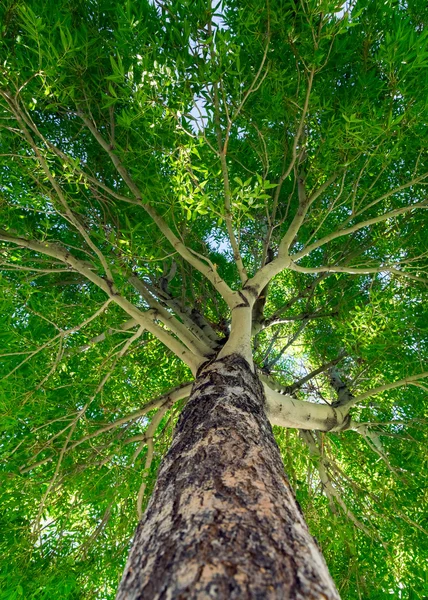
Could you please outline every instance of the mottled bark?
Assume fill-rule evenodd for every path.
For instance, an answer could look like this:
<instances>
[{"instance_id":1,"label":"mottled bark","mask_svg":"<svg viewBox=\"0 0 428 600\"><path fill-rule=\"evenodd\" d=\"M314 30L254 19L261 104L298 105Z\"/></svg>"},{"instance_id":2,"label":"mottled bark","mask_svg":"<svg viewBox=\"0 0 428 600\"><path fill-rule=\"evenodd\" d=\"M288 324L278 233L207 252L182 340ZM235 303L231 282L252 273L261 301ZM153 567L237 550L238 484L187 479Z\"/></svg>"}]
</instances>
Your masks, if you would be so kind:
<instances>
[{"instance_id":1,"label":"mottled bark","mask_svg":"<svg viewBox=\"0 0 428 600\"><path fill-rule=\"evenodd\" d=\"M202 368L195 382L191 396L179 420L172 445L161 466L156 487L146 512L137 530L117 599L122 600L214 599L218 600L275 599L340 599L316 543L309 532L284 472L282 461L264 410L263 388L245 360L237 355L229 355Z\"/></svg>"}]
</instances>

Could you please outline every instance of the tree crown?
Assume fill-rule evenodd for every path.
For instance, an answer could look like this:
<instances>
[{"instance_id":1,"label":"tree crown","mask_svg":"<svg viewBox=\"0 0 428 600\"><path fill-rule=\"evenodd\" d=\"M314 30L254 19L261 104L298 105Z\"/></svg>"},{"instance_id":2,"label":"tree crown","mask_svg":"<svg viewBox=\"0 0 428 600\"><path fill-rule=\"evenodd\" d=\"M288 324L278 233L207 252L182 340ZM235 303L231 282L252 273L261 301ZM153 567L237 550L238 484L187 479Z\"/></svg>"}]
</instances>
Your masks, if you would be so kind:
<instances>
[{"instance_id":1,"label":"tree crown","mask_svg":"<svg viewBox=\"0 0 428 600\"><path fill-rule=\"evenodd\" d=\"M326 418L308 427L272 417L277 437L290 478L344 598L422 597L426 579L426 505L424 409L428 322L424 300L428 276L428 245L423 229L427 207L428 11L423 1L339 4L329 1L228 2L213 6L204 2L102 2L5 2L0 14L2 24L0 83L1 170L0 279L2 286L2 421L4 553L16 556L5 570L6 597L112 598L137 516L148 500L160 462L198 366L229 348L240 327L232 319L246 303L251 337L251 356L273 404L293 398L304 411L316 405ZM334 409L337 422L325 424Z\"/></svg>"}]
</instances>

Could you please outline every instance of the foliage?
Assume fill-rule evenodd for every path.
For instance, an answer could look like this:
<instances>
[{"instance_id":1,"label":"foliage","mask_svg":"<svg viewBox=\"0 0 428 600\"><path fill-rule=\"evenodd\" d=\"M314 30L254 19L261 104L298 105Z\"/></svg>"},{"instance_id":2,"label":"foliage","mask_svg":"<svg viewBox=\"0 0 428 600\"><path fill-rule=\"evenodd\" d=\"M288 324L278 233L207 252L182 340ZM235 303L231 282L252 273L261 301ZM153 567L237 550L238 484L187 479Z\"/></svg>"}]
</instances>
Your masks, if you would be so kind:
<instances>
[{"instance_id":1,"label":"foliage","mask_svg":"<svg viewBox=\"0 0 428 600\"><path fill-rule=\"evenodd\" d=\"M253 354L256 366L278 385L313 403L337 403L331 368L337 368L345 390L357 397L371 390L424 373L428 360L427 329L428 238L424 232L428 170L428 10L423 0L339 3L329 0L230 1L213 6L203 0L148 2L6 0L0 9L1 212L0 237L2 417L1 598L113 598L137 519L135 507L139 489L146 505L161 457L168 447L183 399L172 406L149 402L192 379L192 359L202 343L220 348L230 333L230 306L215 277L235 291L264 266L279 265L271 282L267 279L254 323ZM363 426L357 431L302 433L295 429L274 428L286 468L313 534L317 537L343 599L423 598L428 595L427 571L426 390L422 378L366 397L351 408L352 421ZM188 323L209 328L208 338L189 339ZM284 246L293 261L281 265ZM322 484L323 472L337 496ZM187 350L183 362L177 355L177 346Z\"/></svg>"}]
</instances>

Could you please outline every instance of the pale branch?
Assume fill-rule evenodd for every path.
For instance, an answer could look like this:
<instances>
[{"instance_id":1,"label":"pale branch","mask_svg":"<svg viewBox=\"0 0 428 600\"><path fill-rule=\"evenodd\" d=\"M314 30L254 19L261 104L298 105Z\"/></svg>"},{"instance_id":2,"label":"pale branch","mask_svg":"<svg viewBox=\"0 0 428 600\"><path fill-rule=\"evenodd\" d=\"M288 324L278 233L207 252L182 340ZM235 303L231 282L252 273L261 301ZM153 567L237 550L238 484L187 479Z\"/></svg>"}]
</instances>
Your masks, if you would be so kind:
<instances>
[{"instance_id":1,"label":"pale branch","mask_svg":"<svg viewBox=\"0 0 428 600\"><path fill-rule=\"evenodd\" d=\"M269 49L271 39L270 24L270 19L268 14L267 22L266 43L262 59L259 67L251 84L248 89L244 94L240 103L237 107L231 119L228 118L228 124L225 136L224 151L225 155L227 153L227 149L230 133L234 120L236 120L243 108L250 95L259 89L260 86L263 82L267 74L268 69L266 69L262 77L261 76L265 65ZM225 101L225 108L227 111L227 104ZM259 82L260 76L261 80Z\"/></svg>"},{"instance_id":2,"label":"pale branch","mask_svg":"<svg viewBox=\"0 0 428 600\"><path fill-rule=\"evenodd\" d=\"M14 373L21 367L37 354L42 351L49 346L55 341L60 339L62 333L60 333L55 336L39 347L35 350L30 352L25 352L25 354L29 355L10 371L5 375L3 376L2 380L4 380L11 376ZM18 352L20 353L9 353L1 356L8 356L19 355L24 354L24 352Z\"/></svg>"},{"instance_id":3,"label":"pale branch","mask_svg":"<svg viewBox=\"0 0 428 600\"><path fill-rule=\"evenodd\" d=\"M147 446L147 451L144 469L143 479L138 492L136 505L138 518L140 521L143 515L142 506L144 495L146 489L148 472L150 468L154 455L154 436L159 425L169 407L167 406L162 406L158 411L147 428L147 429L141 442L135 451L131 460L133 464L146 444ZM125 439L125 443L129 442Z\"/></svg>"},{"instance_id":4,"label":"pale branch","mask_svg":"<svg viewBox=\"0 0 428 600\"><path fill-rule=\"evenodd\" d=\"M61 449L53 475L49 482L47 487L41 499L36 517L33 523L33 530L37 537L40 535L40 522L44 509L46 501L54 485L61 467L65 452L66 452L70 439L77 425L78 419L86 410L90 403L87 403L81 410L76 418L71 425L70 430Z\"/></svg>"},{"instance_id":5,"label":"pale branch","mask_svg":"<svg viewBox=\"0 0 428 600\"><path fill-rule=\"evenodd\" d=\"M269 292L269 283L260 292L255 302L253 307L252 318L252 334L255 335L259 332L261 326L264 321L264 310ZM274 253L272 249L268 247L266 258L263 259L263 264L267 264L271 262L274 258Z\"/></svg>"},{"instance_id":6,"label":"pale branch","mask_svg":"<svg viewBox=\"0 0 428 600\"><path fill-rule=\"evenodd\" d=\"M274 277L283 270L289 267L291 260L288 256L279 252L277 257L270 263L265 265L247 282L246 287L250 287L256 291L258 295Z\"/></svg>"},{"instance_id":7,"label":"pale branch","mask_svg":"<svg viewBox=\"0 0 428 600\"><path fill-rule=\"evenodd\" d=\"M121 331L125 332L130 330L138 324L134 317L124 322L117 328L112 327L108 329L102 333L92 338L85 344L75 349L73 347L67 352L70 353L76 350L79 352L85 352L94 345L103 341L110 336L116 332Z\"/></svg>"},{"instance_id":8,"label":"pale branch","mask_svg":"<svg viewBox=\"0 0 428 600\"><path fill-rule=\"evenodd\" d=\"M376 453L382 460L386 465L391 472L392 472L398 477L403 480L403 478L398 470L393 467L388 459L384 448L381 442L379 433L374 431L370 430L368 426L364 424L361 424L351 421L349 429L355 431L364 437L365 440L370 449Z\"/></svg>"},{"instance_id":9,"label":"pale branch","mask_svg":"<svg viewBox=\"0 0 428 600\"><path fill-rule=\"evenodd\" d=\"M419 388L425 390L423 391L428 392L428 386L420 383L413 382L411 385L412 385Z\"/></svg>"},{"instance_id":10,"label":"pale branch","mask_svg":"<svg viewBox=\"0 0 428 600\"><path fill-rule=\"evenodd\" d=\"M278 204L280 191L283 183L294 169L298 155L297 149L303 132L305 121L309 106L310 96L312 89L314 76L316 71L313 67L309 74L308 82L303 109L297 130L293 140L292 151L292 155L288 167L284 170L279 179L274 195L274 199L271 217L269 217L270 227L265 241L263 254L265 258L274 227L273 223L275 220ZM279 272L288 265L285 265L273 274L269 275L269 272L274 272L272 267L268 272L264 272L268 279L260 286L260 290ZM265 267L265 261L262 259L262 267L256 275L258 275ZM254 283L254 276L252 279L252 285L256 285L257 279ZM286 236L289 235L287 231Z\"/></svg>"},{"instance_id":11,"label":"pale branch","mask_svg":"<svg viewBox=\"0 0 428 600\"><path fill-rule=\"evenodd\" d=\"M87 441L97 437L113 429L137 420L144 416L148 413L157 408L165 407L169 408L178 401L188 397L191 393L192 383L186 383L177 387L149 402L142 408L114 421L79 439L68 446L67 452L73 451L73 449ZM28 466L20 468L20 473L23 474L32 470L37 467L52 461L54 457L49 457ZM52 442L59 434L57 434L48 441ZM63 429L60 433L61 434L67 429Z\"/></svg>"},{"instance_id":12,"label":"pale branch","mask_svg":"<svg viewBox=\"0 0 428 600\"><path fill-rule=\"evenodd\" d=\"M46 348L50 345L56 340L60 340L64 337L73 333L77 332L99 316L104 312L112 300L113 299L108 299L93 315L78 325L71 328L67 330L62 330L55 336L49 340L44 344L33 351L25 352L28 356L18 365L3 377L3 379L7 379L11 375L34 356ZM11 353L2 356L21 354L23 353ZM0 241L1 239L1 229L0 231Z\"/></svg>"},{"instance_id":13,"label":"pale branch","mask_svg":"<svg viewBox=\"0 0 428 600\"><path fill-rule=\"evenodd\" d=\"M351 220L359 216L364 212L382 201L399 192L410 187L419 183L428 177L428 173L425 173L417 177L416 177L402 185L395 188L382 195L365 206L360 210L354 213L346 220L345 225Z\"/></svg>"},{"instance_id":14,"label":"pale branch","mask_svg":"<svg viewBox=\"0 0 428 600\"><path fill-rule=\"evenodd\" d=\"M290 162L288 167L281 177L279 183L282 183L289 175L293 169L296 163L297 155L297 149L303 132L305 121L309 106L310 96L312 89L315 72L315 68L312 68L309 74L308 80L308 84L303 108L300 120L297 131L294 137L292 149L292 154Z\"/></svg>"},{"instance_id":15,"label":"pale branch","mask_svg":"<svg viewBox=\"0 0 428 600\"><path fill-rule=\"evenodd\" d=\"M262 176L263 180L267 179L270 168L269 153L268 155L267 145L263 134L254 122L250 122L251 126L255 129L263 147L263 152L259 151L255 144L251 143L251 146L255 151L260 159L263 167ZM254 171L245 167L234 155L233 160L236 162L252 175L254 174Z\"/></svg>"},{"instance_id":16,"label":"pale branch","mask_svg":"<svg viewBox=\"0 0 428 600\"><path fill-rule=\"evenodd\" d=\"M93 394L78 413L71 423L66 426L60 433L61 434L69 429L65 442L61 449L54 473L41 499L38 512L34 522L34 528L37 533L40 529L40 521L46 500L53 487L57 477L65 454L68 448L70 440L74 432L79 420L86 411L95 398L105 385L110 377L118 361L126 352L133 341L142 334L144 328L140 327L139 331L134 334L126 343L124 347L115 359L111 368L105 375Z\"/></svg>"},{"instance_id":17,"label":"pale branch","mask_svg":"<svg viewBox=\"0 0 428 600\"><path fill-rule=\"evenodd\" d=\"M189 312L191 321L196 324L196 325L209 341L217 347L222 344L222 340L205 317L201 313L201 312L194 308L189 310ZM183 311L184 313L187 309L185 307Z\"/></svg>"},{"instance_id":18,"label":"pale branch","mask_svg":"<svg viewBox=\"0 0 428 600\"><path fill-rule=\"evenodd\" d=\"M290 267L295 256L290 257L289 252L297 234L306 217L308 211L312 202L337 178L338 174L334 175L319 187L323 189L313 191L311 196L307 196L303 174L296 174L298 189L298 195L299 201L297 210L286 233L282 238L279 245L277 257L271 262L266 264L247 282L246 287L255 289L259 293L269 282L272 278L285 269Z\"/></svg>"},{"instance_id":19,"label":"pale branch","mask_svg":"<svg viewBox=\"0 0 428 600\"><path fill-rule=\"evenodd\" d=\"M295 268L295 270L299 270L294 262L301 259L312 251L335 239L355 232L363 228L379 223L408 212L414 209L422 208L428 208L428 201L424 201L393 210L345 229L339 229L332 233L309 245L301 251L289 256L288 251L293 241L295 236L304 220L312 198L313 199L319 196L317 189L308 200L304 187L304 180L299 177L299 206L297 211L288 230L280 243L278 255L271 263L265 265L248 281L247 286L251 286L259 292L273 277L285 268ZM338 273L342 267L331 267L326 271L334 272L339 269ZM327 270L324 269L310 271L305 269L303 272L321 272ZM397 269L397 274L403 275L403 272ZM413 279L421 280L413 275L409 275ZM398 191L398 187L395 191L391 191L390 195ZM328 182L332 183L337 175ZM350 272L343 267L343 272ZM424 175L421 179L428 176Z\"/></svg>"},{"instance_id":20,"label":"pale branch","mask_svg":"<svg viewBox=\"0 0 428 600\"><path fill-rule=\"evenodd\" d=\"M321 273L343 273L357 275L374 274L387 272L399 276L408 278L420 282L426 283L427 279L414 275L406 271L389 266L367 267L330 266L312 267L302 267L290 261L289 267L290 269L298 272L310 274Z\"/></svg>"},{"instance_id":21,"label":"pale branch","mask_svg":"<svg viewBox=\"0 0 428 600\"><path fill-rule=\"evenodd\" d=\"M325 431L343 431L349 428L350 418L348 414L348 410L341 407L335 408L326 404L318 404L300 400L290 395L283 395L270 387L276 385L263 375L260 376L263 384L266 397L266 411L269 419L272 424L292 428Z\"/></svg>"},{"instance_id":22,"label":"pale branch","mask_svg":"<svg viewBox=\"0 0 428 600\"><path fill-rule=\"evenodd\" d=\"M207 357L211 357L214 353L212 349L204 344L204 343L183 327L181 323L171 314L169 318L158 312L158 309L150 308L144 313L157 325L158 322L163 324L171 333L170 337L175 340L176 338L186 349L187 347L189 353L188 358L193 357L197 357L192 359L194 365L200 365ZM194 368L190 365L188 365L192 371L194 374ZM168 333L166 329L162 328L162 330ZM176 325L178 323L181 325Z\"/></svg>"},{"instance_id":23,"label":"pale branch","mask_svg":"<svg viewBox=\"0 0 428 600\"><path fill-rule=\"evenodd\" d=\"M311 244L300 251L292 255L290 258L293 262L299 260L314 250L338 238L348 235L366 227L385 221L389 219L406 213L411 210L428 208L428 200L423 201L393 210L378 216L356 224L346 229L340 229L325 236L319 240Z\"/></svg>"},{"instance_id":24,"label":"pale branch","mask_svg":"<svg viewBox=\"0 0 428 600\"><path fill-rule=\"evenodd\" d=\"M161 281L165 283L161 285L162 289L167 289L170 283L174 278L177 272L177 263L174 261L172 261L171 266L168 271L166 263L164 263L164 268L161 280Z\"/></svg>"},{"instance_id":25,"label":"pale branch","mask_svg":"<svg viewBox=\"0 0 428 600\"><path fill-rule=\"evenodd\" d=\"M213 349L217 348L222 341L208 322L195 308L191 309L185 306L184 303L173 297L168 290L161 289L145 282L145 286L153 296L157 297L159 301L172 310L179 318L187 328L199 338L208 346Z\"/></svg>"},{"instance_id":26,"label":"pale branch","mask_svg":"<svg viewBox=\"0 0 428 600\"><path fill-rule=\"evenodd\" d=\"M115 190L109 187L97 178L94 178L85 171L77 166L76 162L68 155L63 152L54 144L51 141L44 137L31 118L28 112L24 107L21 113L23 118L29 127L38 138L42 140L43 144L65 163L66 163L71 167L73 171L79 175L79 179L78 183L80 183L80 178L98 187L113 197L119 200L136 205L140 205L139 201L120 194ZM27 158L20 155L16 155L17 158ZM33 158L37 160L37 157L30 157ZM24 140L26 138L22 136Z\"/></svg>"},{"instance_id":27,"label":"pale branch","mask_svg":"<svg viewBox=\"0 0 428 600\"><path fill-rule=\"evenodd\" d=\"M398 381L373 388L359 395L355 396L346 403L342 404L341 408L349 409L353 406L360 403L364 400L368 398L389 390L405 386L424 378L428 377L428 372L425 372L418 374L407 377Z\"/></svg>"},{"instance_id":28,"label":"pale branch","mask_svg":"<svg viewBox=\"0 0 428 600\"><path fill-rule=\"evenodd\" d=\"M151 308L155 310L159 319L188 347L191 351L197 355L206 356L211 356L213 353L211 346L207 345L201 338L197 336L182 323L172 314L167 311L150 293L143 282L137 276L131 276L128 280L148 304Z\"/></svg>"},{"instance_id":29,"label":"pale branch","mask_svg":"<svg viewBox=\"0 0 428 600\"><path fill-rule=\"evenodd\" d=\"M270 375L262 371L264 370L259 370L258 375L261 381L273 390L281 394L282 395L289 396L291 395L290 390L290 386L285 385L281 384ZM292 397L295 398L295 396L293 393Z\"/></svg>"},{"instance_id":30,"label":"pale branch","mask_svg":"<svg viewBox=\"0 0 428 600\"><path fill-rule=\"evenodd\" d=\"M3 262L3 260L0 264L0 270L4 271L8 270L13 271L25 271L45 273L45 274L52 273L65 273L70 272L66 269L54 269L56 268L49 269L47 268L45 269L33 267L27 267L19 265L15 265L12 263Z\"/></svg>"},{"instance_id":31,"label":"pale branch","mask_svg":"<svg viewBox=\"0 0 428 600\"><path fill-rule=\"evenodd\" d=\"M283 171L279 182L276 186L273 198L272 213L267 212L268 229L264 241L261 262L261 268L267 263L268 251L271 245L271 239L275 228L276 228L284 222L288 215L288 211L290 206L291 200L294 195L296 183L296 178L293 179L293 187L289 195L285 214L278 225L275 223L279 197L283 182L282 177L285 171Z\"/></svg>"},{"instance_id":32,"label":"pale branch","mask_svg":"<svg viewBox=\"0 0 428 600\"><path fill-rule=\"evenodd\" d=\"M305 312L298 315L291 315L287 317L279 318L275 320L269 321L265 324L262 323L261 331L270 327L287 323L297 321L303 321L301 320L309 321L314 319L335 317L339 314L336 310L328 313L322 312L317 312L311 313Z\"/></svg>"},{"instance_id":33,"label":"pale branch","mask_svg":"<svg viewBox=\"0 0 428 600\"><path fill-rule=\"evenodd\" d=\"M134 463L142 451L149 440L153 440L156 431L160 423L169 408L165 406L161 406L156 413L152 419L146 430L143 434L132 437L127 439L124 443L132 443L136 441L140 441L140 443L135 450L132 456L131 461L132 465Z\"/></svg>"},{"instance_id":34,"label":"pale branch","mask_svg":"<svg viewBox=\"0 0 428 600\"><path fill-rule=\"evenodd\" d=\"M140 409L112 422L81 438L69 446L71 450L85 442L111 430L141 418L153 410L163 408L169 409L172 406L178 401L188 397L191 393L192 383L186 383L172 389L168 392L150 401Z\"/></svg>"},{"instance_id":35,"label":"pale branch","mask_svg":"<svg viewBox=\"0 0 428 600\"><path fill-rule=\"evenodd\" d=\"M261 361L262 369L264 369L265 361L267 360L271 353L274 346L278 339L281 332L278 328L271 337L267 348L264 353L263 358Z\"/></svg>"},{"instance_id":36,"label":"pale branch","mask_svg":"<svg viewBox=\"0 0 428 600\"><path fill-rule=\"evenodd\" d=\"M48 323L58 331L60 332L65 330L60 327L53 321L32 307L27 303L24 304L26 310L30 311L30 312L43 320Z\"/></svg>"},{"instance_id":37,"label":"pale branch","mask_svg":"<svg viewBox=\"0 0 428 600\"><path fill-rule=\"evenodd\" d=\"M300 173L296 173L298 196L298 208L294 217L286 233L281 240L278 253L278 259L280 255L288 257L288 253L291 246L305 218L310 205L310 201L307 195L304 175Z\"/></svg>"},{"instance_id":38,"label":"pale branch","mask_svg":"<svg viewBox=\"0 0 428 600\"><path fill-rule=\"evenodd\" d=\"M312 192L309 197L308 201L310 206L311 205L312 205L314 201L328 189L332 183L334 183L340 174L340 172L336 172L329 178Z\"/></svg>"},{"instance_id":39,"label":"pale branch","mask_svg":"<svg viewBox=\"0 0 428 600\"><path fill-rule=\"evenodd\" d=\"M346 199L342 204L337 205L338 202L343 194L345 182L347 174L347 170L344 170L341 180L339 190L337 194L333 199L332 203L327 209L318 224L314 229L310 235L306 243L309 244L313 238L317 235L318 231L322 228L325 222L333 211L341 206L346 203Z\"/></svg>"},{"instance_id":40,"label":"pale branch","mask_svg":"<svg viewBox=\"0 0 428 600\"><path fill-rule=\"evenodd\" d=\"M228 168L226 156L227 148L227 136L223 146L220 118L220 113L217 83L214 83L213 87L214 93L214 114L218 151L223 179L225 219L226 226L233 253L234 260L236 264L241 281L243 285L247 282L248 276L242 260L237 240L234 232L231 205L231 194Z\"/></svg>"},{"instance_id":41,"label":"pale branch","mask_svg":"<svg viewBox=\"0 0 428 600\"><path fill-rule=\"evenodd\" d=\"M110 518L114 502L111 502L107 507L100 522L97 525L94 531L90 535L84 543L79 547L79 552L82 556L83 560L86 560L88 550L93 544L98 537L106 526Z\"/></svg>"},{"instance_id":42,"label":"pale branch","mask_svg":"<svg viewBox=\"0 0 428 600\"><path fill-rule=\"evenodd\" d=\"M23 351L13 352L4 353L0 354L0 358L11 356L16 356L30 354L34 351L28 350L27 351ZM52 341L51 339L50 341Z\"/></svg>"},{"instance_id":43,"label":"pale branch","mask_svg":"<svg viewBox=\"0 0 428 600\"><path fill-rule=\"evenodd\" d=\"M142 195L139 189L126 169L119 158L112 149L110 145L103 137L96 127L94 123L82 113L78 111L78 114L101 147L105 150L116 169L134 196L156 224L160 231L166 238L172 246L182 257L186 261L200 272L211 282L215 289L219 292L230 308L239 303L239 297L233 292L222 278L218 275L217 271L198 257L179 239L166 222L149 203L143 201Z\"/></svg>"},{"instance_id":44,"label":"pale branch","mask_svg":"<svg viewBox=\"0 0 428 600\"><path fill-rule=\"evenodd\" d=\"M219 293L230 309L233 310L240 302L240 298L238 293L230 289L224 281L219 277L216 280L216 285L212 282L214 287ZM208 274L217 274L217 266L207 257L197 252L191 248L186 248L192 256L196 256L198 259L202 260L203 264L207 263ZM211 281L207 274L201 271L199 267L195 267L201 273L210 281ZM223 292L219 291L222 286ZM193 265L188 261L190 265L194 267L195 265ZM226 285L227 289L224 287Z\"/></svg>"},{"instance_id":45,"label":"pale branch","mask_svg":"<svg viewBox=\"0 0 428 600\"><path fill-rule=\"evenodd\" d=\"M141 336L144 331L144 328L140 327L138 331L130 338L124 342L123 348L118 352L117 352L111 367L100 383L97 387L95 392L88 402L85 406L83 412L79 411L76 417L71 420L64 428L52 436L44 446L38 450L32 458L34 459L50 445L51 445L54 440L62 435L66 431L75 424L82 414L86 412L87 408L92 402L100 391L101 391L113 372L119 359L124 356L133 342ZM47 458L34 464L20 470L23 473L30 470L47 462L51 462L52 458Z\"/></svg>"},{"instance_id":46,"label":"pale branch","mask_svg":"<svg viewBox=\"0 0 428 600\"><path fill-rule=\"evenodd\" d=\"M0 230L0 241L9 242L36 252L50 256L67 264L73 269L85 277L106 293L108 297L156 337L172 351L176 356L180 358L195 372L199 365L202 357L196 355L191 352L178 340L161 327L155 323L155 316L149 311L144 313L124 297L120 295L113 283L103 278L98 275L82 261L73 256L69 251L57 245L51 243L29 240L25 238L12 236L6 232Z\"/></svg>"},{"instance_id":47,"label":"pale branch","mask_svg":"<svg viewBox=\"0 0 428 600\"><path fill-rule=\"evenodd\" d=\"M50 426L51 425L55 423L62 422L60 421L72 420L74 416L74 412L73 414L69 414L65 416L57 418L58 419L53 419L44 424L37 427L33 427L31 430L31 433L35 433L35 432ZM19 448L25 441L24 437L10 452L9 456L12 456Z\"/></svg>"},{"instance_id":48,"label":"pale branch","mask_svg":"<svg viewBox=\"0 0 428 600\"><path fill-rule=\"evenodd\" d=\"M317 470L321 483L321 490L327 498L329 502L330 508L333 514L337 514L337 507L335 503L335 497L334 488L331 482L331 480L326 468L323 453L317 445L311 431L299 431L299 437L308 448L310 457L315 460L311 460ZM310 471L308 471L308 486L309 484L309 475Z\"/></svg>"},{"instance_id":49,"label":"pale branch","mask_svg":"<svg viewBox=\"0 0 428 600\"><path fill-rule=\"evenodd\" d=\"M61 337L59 341L59 346L57 354L53 363L50 369L43 379L38 383L34 390L37 391L42 388L44 384L48 381L51 376L57 369L64 355L63 338Z\"/></svg>"},{"instance_id":50,"label":"pale branch","mask_svg":"<svg viewBox=\"0 0 428 600\"><path fill-rule=\"evenodd\" d=\"M355 203L357 194L360 187L360 181L364 173L366 172L371 160L376 156L376 152L379 148L379 144L369 155L366 159L357 176L352 186L352 192L348 195L347 200L351 200L352 214L355 210ZM376 183L378 179L383 173L387 167L386 164L380 171L374 181ZM363 200L367 193L363 196ZM370 190L373 184L372 184L369 189Z\"/></svg>"},{"instance_id":51,"label":"pale branch","mask_svg":"<svg viewBox=\"0 0 428 600\"><path fill-rule=\"evenodd\" d=\"M61 187L49 168L47 160L44 158L27 128L25 123L26 119L17 102L5 92L0 91L0 94L7 100L12 112L17 120L26 139L33 151L49 182L56 193L59 200L65 211L65 214L70 223L75 227L82 236L87 244L99 259L101 264L108 279L113 280L112 274L108 264L104 256L97 246L92 241L85 228L71 210Z\"/></svg>"},{"instance_id":52,"label":"pale branch","mask_svg":"<svg viewBox=\"0 0 428 600\"><path fill-rule=\"evenodd\" d=\"M261 322L253 323L253 335L255 335L264 328L268 327L271 322L275 322L282 314L292 307L295 303L304 298L310 297L313 292L315 288L321 281L328 276L322 273L319 277L315 278L313 282L300 291L287 302L273 313L271 316L265 319Z\"/></svg>"},{"instance_id":53,"label":"pale branch","mask_svg":"<svg viewBox=\"0 0 428 600\"><path fill-rule=\"evenodd\" d=\"M330 459L327 459L332 471L333 471L341 478L348 483L354 490L359 492L365 499L367 498L375 503L379 503L380 501L379 495L373 494L365 486L364 488L351 478L339 467L337 463ZM408 522L408 523L417 528L421 531L426 535L428 535L426 531L419 525L401 513L398 506L394 506L394 511L398 518L402 518ZM408 485L408 481L404 483ZM369 518L368 514L365 515ZM402 477L400 478L404 481ZM371 506L373 509L373 504ZM366 499L367 504L369 505Z\"/></svg>"}]
</instances>

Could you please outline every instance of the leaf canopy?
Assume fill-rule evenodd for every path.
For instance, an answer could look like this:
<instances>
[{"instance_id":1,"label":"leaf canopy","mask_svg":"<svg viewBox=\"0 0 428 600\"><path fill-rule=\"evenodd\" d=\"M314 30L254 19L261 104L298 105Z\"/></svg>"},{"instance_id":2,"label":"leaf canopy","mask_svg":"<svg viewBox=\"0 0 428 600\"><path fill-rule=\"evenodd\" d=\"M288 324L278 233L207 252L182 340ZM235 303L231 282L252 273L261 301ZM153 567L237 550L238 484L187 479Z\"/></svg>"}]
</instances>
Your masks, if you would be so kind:
<instances>
[{"instance_id":1,"label":"leaf canopy","mask_svg":"<svg viewBox=\"0 0 428 600\"><path fill-rule=\"evenodd\" d=\"M2 564L0 598L113 598L137 519L135 504L139 490L145 507L183 402L163 404L163 394L192 380L191 364L177 357L176 344L198 349L223 344L230 331L228 300L216 283L218 277L233 291L281 258L285 240L290 261L266 284L253 338L253 358L258 368L300 400L334 405L341 391L332 382L334 365L344 391L363 397L350 411L360 429L329 432L274 428L290 479L343 599L424 598L428 594L426 385L423 378L395 387L384 387L427 371L428 353L426 195L428 180L428 8L423 0L339 3L328 0L233 1L211 5L203 0L152 2L6 0L0 9L1 222L0 226L1 346Z\"/></svg>"}]
</instances>

